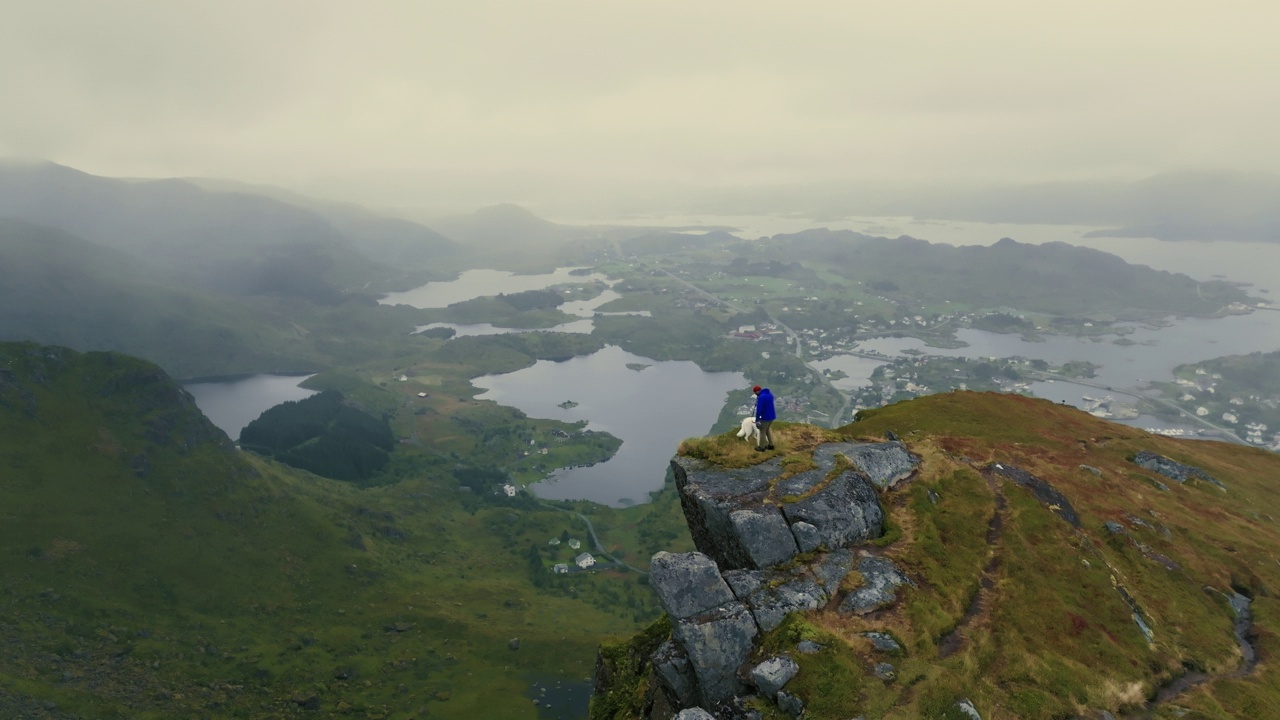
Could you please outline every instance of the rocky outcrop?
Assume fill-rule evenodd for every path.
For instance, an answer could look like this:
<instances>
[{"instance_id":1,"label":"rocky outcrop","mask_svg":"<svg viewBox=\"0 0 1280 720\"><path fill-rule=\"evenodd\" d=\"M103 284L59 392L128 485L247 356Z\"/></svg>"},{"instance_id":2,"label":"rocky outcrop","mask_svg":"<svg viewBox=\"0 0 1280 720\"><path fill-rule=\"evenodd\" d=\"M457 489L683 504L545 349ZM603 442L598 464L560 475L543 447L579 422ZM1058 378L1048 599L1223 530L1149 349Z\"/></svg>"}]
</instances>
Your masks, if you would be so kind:
<instances>
[{"instance_id":1,"label":"rocky outcrop","mask_svg":"<svg viewBox=\"0 0 1280 720\"><path fill-rule=\"evenodd\" d=\"M1068 499L1059 491L1047 482L1022 469L1005 463L995 462L987 466L987 471L996 473L1031 491L1034 497L1056 514L1074 527L1081 528L1081 522L1076 512Z\"/></svg>"},{"instance_id":2,"label":"rocky outcrop","mask_svg":"<svg viewBox=\"0 0 1280 720\"><path fill-rule=\"evenodd\" d=\"M1141 467L1172 479L1180 483L1184 483L1189 479L1194 478L1209 482L1225 490L1225 486L1219 481L1200 468L1175 461L1167 457L1148 451L1140 451L1134 458L1134 462Z\"/></svg>"},{"instance_id":3,"label":"rocky outcrop","mask_svg":"<svg viewBox=\"0 0 1280 720\"><path fill-rule=\"evenodd\" d=\"M886 488L909 476L920 463L900 442L878 443L827 443L813 451L816 468L784 478L780 461L776 459L748 468L723 468L695 458L676 457L671 461L683 509L697 548L725 570L766 568L787 562L796 555L821 548L834 549L880 536L884 517L876 496L876 488Z\"/></svg>"},{"instance_id":4,"label":"rocky outcrop","mask_svg":"<svg viewBox=\"0 0 1280 720\"><path fill-rule=\"evenodd\" d=\"M803 702L781 689L800 669L793 659L781 655L744 670L760 635L775 629L793 612L819 609L852 597L851 612L866 612L893 602L897 586L913 583L891 560L865 555L860 560L850 548L881 535L884 517L875 488L888 488L911 475L920 461L900 443L829 443L813 452L815 468L785 477L781 463L775 459L750 468L728 469L695 458L677 457L671 462L683 509L698 552L654 555L648 581L673 622L672 636L651 654L652 679L667 708L723 708L751 687L796 717L804 712ZM856 565L863 575L864 586L848 593L841 587Z\"/></svg>"},{"instance_id":5,"label":"rocky outcrop","mask_svg":"<svg viewBox=\"0 0 1280 720\"><path fill-rule=\"evenodd\" d=\"M741 693L743 686L737 675L738 668L744 664L754 648L754 641L760 632L751 614L743 604L735 601L719 607L707 613L677 621L672 636L688 656L696 683L696 694L705 706L713 706L721 701Z\"/></svg>"}]
</instances>

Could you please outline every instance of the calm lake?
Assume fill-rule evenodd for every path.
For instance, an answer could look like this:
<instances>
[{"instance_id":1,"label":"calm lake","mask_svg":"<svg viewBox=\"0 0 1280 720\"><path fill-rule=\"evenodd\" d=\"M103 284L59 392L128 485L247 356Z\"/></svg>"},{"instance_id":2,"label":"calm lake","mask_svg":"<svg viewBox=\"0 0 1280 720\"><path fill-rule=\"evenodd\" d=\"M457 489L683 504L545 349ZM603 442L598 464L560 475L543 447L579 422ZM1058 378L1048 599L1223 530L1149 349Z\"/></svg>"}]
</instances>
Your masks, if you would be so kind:
<instances>
[{"instance_id":1,"label":"calm lake","mask_svg":"<svg viewBox=\"0 0 1280 720\"><path fill-rule=\"evenodd\" d=\"M540 361L528 368L507 374L482 376L472 381L475 386L488 390L479 397L517 408L531 416L572 422L587 420L589 429L609 432L624 441L616 456L596 466L561 470L530 488L537 496L550 499L585 499L615 507L648 502L648 493L662 489L668 462L682 439L704 435L714 425L730 391L743 389L747 384L743 374L730 372L708 373L689 361L655 361L610 346L592 354L560 362ZM558 407L567 401L579 403L575 408ZM630 364L647 366L637 370L626 367Z\"/></svg>"},{"instance_id":2,"label":"calm lake","mask_svg":"<svg viewBox=\"0 0 1280 720\"><path fill-rule=\"evenodd\" d=\"M193 382L185 384L184 388L191 393L201 411L234 441L238 441L241 430L266 410L283 402L300 400L317 393L297 386L312 375L282 375L260 374L234 379L205 382Z\"/></svg>"}]
</instances>

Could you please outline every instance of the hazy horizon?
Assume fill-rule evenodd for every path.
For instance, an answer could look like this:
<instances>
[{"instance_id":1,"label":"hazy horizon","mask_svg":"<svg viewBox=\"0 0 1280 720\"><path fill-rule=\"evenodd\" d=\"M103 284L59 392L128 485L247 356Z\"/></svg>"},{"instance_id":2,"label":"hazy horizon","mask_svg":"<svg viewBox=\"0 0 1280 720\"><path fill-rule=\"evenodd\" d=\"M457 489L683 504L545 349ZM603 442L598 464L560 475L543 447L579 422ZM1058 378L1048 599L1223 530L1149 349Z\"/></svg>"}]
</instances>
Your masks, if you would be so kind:
<instances>
[{"instance_id":1,"label":"hazy horizon","mask_svg":"<svg viewBox=\"0 0 1280 720\"><path fill-rule=\"evenodd\" d=\"M0 90L11 100L0 118L0 156L41 158L104 176L230 178L332 199L445 213L511 201L550 215L806 205L816 211L830 198L886 203L909 194L1052 182L1131 182L1180 168L1280 172L1280 146L1270 129L1280 121L1280 98L1264 91L1280 53L1269 35L1280 19L1280 6L1255 1L1205 8L1177 3L1082 3L1054 6L988 0L960 5L921 1L868 8L833 2L783 6L759 2L607 4L554 0L533 4L498 0L464 4L384 3L376 7L331 2L195 4L58 1L12 4L0 33L0 58L11 71L0 78Z\"/></svg>"}]
</instances>

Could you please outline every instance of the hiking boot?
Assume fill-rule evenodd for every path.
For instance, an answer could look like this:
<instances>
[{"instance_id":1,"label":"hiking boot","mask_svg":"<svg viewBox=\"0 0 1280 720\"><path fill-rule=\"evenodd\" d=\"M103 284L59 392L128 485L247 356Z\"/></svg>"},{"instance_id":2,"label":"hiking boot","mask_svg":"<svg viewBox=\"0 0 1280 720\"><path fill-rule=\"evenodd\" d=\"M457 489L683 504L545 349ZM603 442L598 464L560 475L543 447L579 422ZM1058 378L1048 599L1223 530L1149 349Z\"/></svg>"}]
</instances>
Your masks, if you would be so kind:
<instances>
[{"instance_id":1,"label":"hiking boot","mask_svg":"<svg viewBox=\"0 0 1280 720\"><path fill-rule=\"evenodd\" d=\"M774 445L768 445L766 449L769 450L773 450L775 449Z\"/></svg>"},{"instance_id":2,"label":"hiking boot","mask_svg":"<svg viewBox=\"0 0 1280 720\"><path fill-rule=\"evenodd\" d=\"M755 451L759 452L763 452L767 449L764 447L757 447L756 446Z\"/></svg>"}]
</instances>

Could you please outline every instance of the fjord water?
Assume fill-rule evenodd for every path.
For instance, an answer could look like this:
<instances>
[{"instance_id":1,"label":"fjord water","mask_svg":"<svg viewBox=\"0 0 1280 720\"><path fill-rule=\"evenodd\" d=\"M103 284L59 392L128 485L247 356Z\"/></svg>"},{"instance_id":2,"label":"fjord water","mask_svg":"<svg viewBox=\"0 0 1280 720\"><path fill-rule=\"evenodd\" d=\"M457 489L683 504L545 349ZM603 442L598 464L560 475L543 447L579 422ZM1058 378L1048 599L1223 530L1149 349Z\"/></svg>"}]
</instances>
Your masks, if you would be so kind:
<instances>
[{"instance_id":1,"label":"fjord water","mask_svg":"<svg viewBox=\"0 0 1280 720\"><path fill-rule=\"evenodd\" d=\"M404 292L389 293L379 300L380 304L394 305L403 304L422 309L443 307L475 298L543 289L556 284L593 282L606 279L601 274L580 275L571 274L579 268L564 267L547 274L518 275L510 272L488 269L475 269L462 272L456 280L432 282Z\"/></svg>"},{"instance_id":2,"label":"fjord water","mask_svg":"<svg viewBox=\"0 0 1280 720\"><path fill-rule=\"evenodd\" d=\"M301 400L317 392L297 386L312 375L289 375L260 374L223 380L189 382L184 385L185 389L192 394L198 407L214 424L228 434L233 441L238 440L241 430L266 410L284 402Z\"/></svg>"},{"instance_id":3,"label":"fjord water","mask_svg":"<svg viewBox=\"0 0 1280 720\"><path fill-rule=\"evenodd\" d=\"M736 372L706 372L690 361L655 361L609 346L590 355L558 362L544 361L512 373L475 378L472 384L487 391L477 397L517 408L531 416L572 422L588 420L587 429L609 432L624 441L615 457L591 467L561 469L530 488L537 496L550 499L584 499L616 507L649 501L648 494L662 488L669 460L683 438L704 435L714 425L730 391L746 388L746 377ZM568 400L578 403L574 408L559 407ZM639 370L626 367L646 365Z\"/></svg>"}]
</instances>

